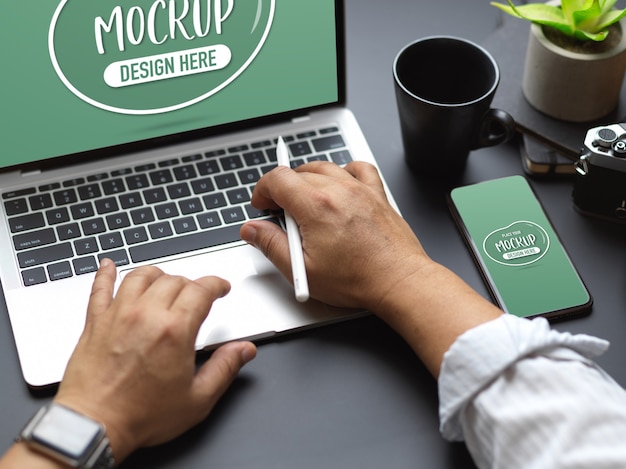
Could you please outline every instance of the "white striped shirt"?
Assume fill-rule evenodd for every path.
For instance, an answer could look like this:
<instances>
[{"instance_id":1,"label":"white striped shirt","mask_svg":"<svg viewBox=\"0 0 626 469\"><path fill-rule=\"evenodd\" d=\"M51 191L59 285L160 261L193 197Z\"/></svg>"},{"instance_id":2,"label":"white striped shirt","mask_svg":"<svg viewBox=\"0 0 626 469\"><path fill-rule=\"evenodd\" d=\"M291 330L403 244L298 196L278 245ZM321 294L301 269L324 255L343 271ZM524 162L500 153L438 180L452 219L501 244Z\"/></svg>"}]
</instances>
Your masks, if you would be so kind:
<instances>
[{"instance_id":1,"label":"white striped shirt","mask_svg":"<svg viewBox=\"0 0 626 469\"><path fill-rule=\"evenodd\" d=\"M608 342L586 335L574 335L551 330L547 321L542 318L531 321L504 314L499 318L468 331L458 338L444 357L439 382L441 432L446 439L465 442L479 468L542 468L626 468L626 391L592 361L591 357L601 355L608 347Z\"/></svg>"}]
</instances>

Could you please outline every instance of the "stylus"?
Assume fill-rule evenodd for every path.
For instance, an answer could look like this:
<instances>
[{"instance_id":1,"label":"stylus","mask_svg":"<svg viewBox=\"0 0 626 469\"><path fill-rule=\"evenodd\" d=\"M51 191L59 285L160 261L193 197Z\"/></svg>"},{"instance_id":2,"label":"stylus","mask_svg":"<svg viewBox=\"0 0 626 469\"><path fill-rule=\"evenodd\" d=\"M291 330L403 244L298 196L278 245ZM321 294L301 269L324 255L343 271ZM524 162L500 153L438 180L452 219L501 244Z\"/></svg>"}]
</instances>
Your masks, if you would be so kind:
<instances>
[{"instance_id":1,"label":"stylus","mask_svg":"<svg viewBox=\"0 0 626 469\"><path fill-rule=\"evenodd\" d=\"M291 261L293 282L296 300L300 302L306 302L309 297L309 290L301 239L299 229L293 217L285 210L284 215ZM277 153L277 165L290 167L289 156L289 151L282 137L278 138L276 153Z\"/></svg>"}]
</instances>

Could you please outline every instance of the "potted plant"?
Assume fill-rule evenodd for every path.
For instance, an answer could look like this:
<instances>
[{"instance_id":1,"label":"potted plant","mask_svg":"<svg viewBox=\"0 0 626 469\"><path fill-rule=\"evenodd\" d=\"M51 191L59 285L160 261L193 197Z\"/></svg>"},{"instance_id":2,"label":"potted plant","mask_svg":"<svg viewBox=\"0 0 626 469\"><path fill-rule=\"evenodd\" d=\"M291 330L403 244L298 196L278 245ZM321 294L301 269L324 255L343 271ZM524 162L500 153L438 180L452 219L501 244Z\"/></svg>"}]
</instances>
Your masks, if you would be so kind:
<instances>
[{"instance_id":1,"label":"potted plant","mask_svg":"<svg viewBox=\"0 0 626 469\"><path fill-rule=\"evenodd\" d=\"M601 118L609 114L617 105L619 98L626 65L626 11L613 8L617 0L552 0L545 3L536 3L517 6L508 0L508 5L491 1L492 5L511 15L531 22L522 83L522 91L527 101L536 109L554 118L571 122L586 122Z\"/></svg>"}]
</instances>

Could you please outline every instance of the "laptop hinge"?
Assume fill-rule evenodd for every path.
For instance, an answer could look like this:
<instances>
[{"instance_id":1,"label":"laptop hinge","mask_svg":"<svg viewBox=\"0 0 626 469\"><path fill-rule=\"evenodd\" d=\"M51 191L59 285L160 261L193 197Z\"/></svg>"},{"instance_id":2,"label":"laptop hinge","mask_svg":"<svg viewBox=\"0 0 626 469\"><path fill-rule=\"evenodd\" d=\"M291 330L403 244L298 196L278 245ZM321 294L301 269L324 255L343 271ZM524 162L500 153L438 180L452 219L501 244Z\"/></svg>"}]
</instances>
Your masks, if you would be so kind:
<instances>
[{"instance_id":1,"label":"laptop hinge","mask_svg":"<svg viewBox=\"0 0 626 469\"><path fill-rule=\"evenodd\" d=\"M29 170L21 171L20 175L24 178L34 176L40 175L42 173L41 169L33 169Z\"/></svg>"},{"instance_id":2,"label":"laptop hinge","mask_svg":"<svg viewBox=\"0 0 626 469\"><path fill-rule=\"evenodd\" d=\"M299 123L308 121L311 119L310 115L304 115L306 116L301 116L293 118L291 122L294 123Z\"/></svg>"}]
</instances>

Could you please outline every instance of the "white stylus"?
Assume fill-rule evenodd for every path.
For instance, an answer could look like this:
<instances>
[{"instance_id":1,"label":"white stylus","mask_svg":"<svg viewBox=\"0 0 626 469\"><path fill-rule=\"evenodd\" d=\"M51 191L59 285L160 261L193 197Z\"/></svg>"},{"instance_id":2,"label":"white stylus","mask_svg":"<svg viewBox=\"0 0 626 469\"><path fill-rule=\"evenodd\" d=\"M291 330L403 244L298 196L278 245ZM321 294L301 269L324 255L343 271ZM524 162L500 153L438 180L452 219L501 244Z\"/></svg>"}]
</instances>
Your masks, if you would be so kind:
<instances>
[{"instance_id":1,"label":"white stylus","mask_svg":"<svg viewBox=\"0 0 626 469\"><path fill-rule=\"evenodd\" d=\"M306 302L309 297L309 291L303 251L299 229L293 217L285 210L284 215L287 234L291 261L293 281L296 300L302 302ZM290 167L289 152L287 147L282 137L279 136L276 149L278 165L283 166Z\"/></svg>"}]
</instances>

